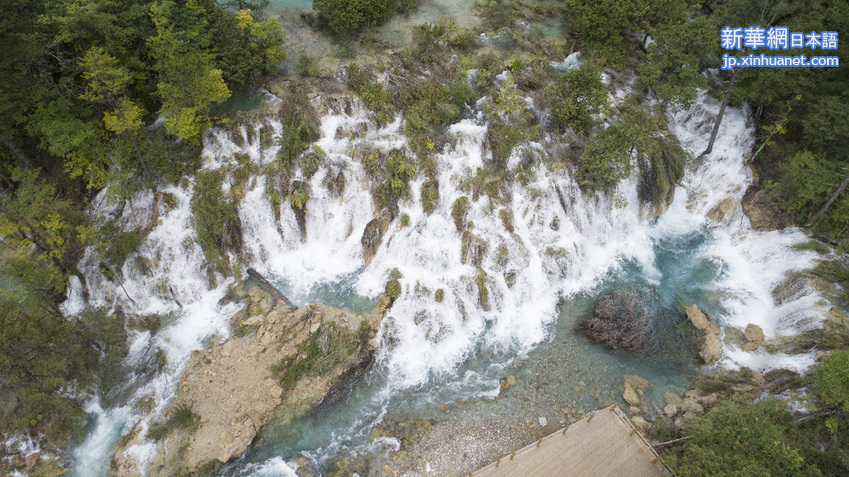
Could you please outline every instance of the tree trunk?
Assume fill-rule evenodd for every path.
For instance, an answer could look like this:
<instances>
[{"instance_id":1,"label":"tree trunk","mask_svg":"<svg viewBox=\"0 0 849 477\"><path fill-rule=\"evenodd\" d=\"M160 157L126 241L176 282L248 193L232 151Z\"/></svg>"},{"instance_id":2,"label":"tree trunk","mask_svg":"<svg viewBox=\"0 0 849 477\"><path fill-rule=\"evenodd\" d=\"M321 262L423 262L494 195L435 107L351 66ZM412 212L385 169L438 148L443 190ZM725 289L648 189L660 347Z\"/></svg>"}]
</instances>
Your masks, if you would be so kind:
<instances>
[{"instance_id":1,"label":"tree trunk","mask_svg":"<svg viewBox=\"0 0 849 477\"><path fill-rule=\"evenodd\" d=\"M5 144L20 160L23 164L26 169L30 169L34 168L34 164L27 154L14 142L14 140L3 134L3 140Z\"/></svg>"},{"instance_id":2,"label":"tree trunk","mask_svg":"<svg viewBox=\"0 0 849 477\"><path fill-rule=\"evenodd\" d=\"M129 136L136 152L138 158L143 168L144 172L147 178L154 179L156 178L150 173L142 156L134 135L131 131L128 131Z\"/></svg>"},{"instance_id":3,"label":"tree trunk","mask_svg":"<svg viewBox=\"0 0 849 477\"><path fill-rule=\"evenodd\" d=\"M805 226L806 228L812 226L828 209L837 199L840 195L846 188L849 184L849 176L848 174L837 190L826 203L817 213Z\"/></svg>"},{"instance_id":4,"label":"tree trunk","mask_svg":"<svg viewBox=\"0 0 849 477\"><path fill-rule=\"evenodd\" d=\"M730 99L730 96L740 67L735 67L733 70L729 85L724 96L720 109L714 124L709 143L706 149L699 157L699 159L711 153L724 112Z\"/></svg>"}]
</instances>

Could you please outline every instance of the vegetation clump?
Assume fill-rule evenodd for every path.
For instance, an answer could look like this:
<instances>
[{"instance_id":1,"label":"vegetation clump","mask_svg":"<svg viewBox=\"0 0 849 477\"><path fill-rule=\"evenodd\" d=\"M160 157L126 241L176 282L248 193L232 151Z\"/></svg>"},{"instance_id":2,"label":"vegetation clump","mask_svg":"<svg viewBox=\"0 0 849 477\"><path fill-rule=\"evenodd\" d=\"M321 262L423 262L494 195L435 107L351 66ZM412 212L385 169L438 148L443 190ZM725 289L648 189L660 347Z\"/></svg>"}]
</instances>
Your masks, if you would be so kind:
<instances>
[{"instance_id":1,"label":"vegetation clump","mask_svg":"<svg viewBox=\"0 0 849 477\"><path fill-rule=\"evenodd\" d=\"M427 214L431 214L437 207L439 199L439 195L438 184L433 180L428 180L423 183L421 189L422 204L424 212Z\"/></svg>"},{"instance_id":2,"label":"vegetation clump","mask_svg":"<svg viewBox=\"0 0 849 477\"><path fill-rule=\"evenodd\" d=\"M434 298L437 303L442 303L444 299L445 295L445 293L444 289L440 288L438 289L437 289L435 293Z\"/></svg>"},{"instance_id":3,"label":"vegetation clump","mask_svg":"<svg viewBox=\"0 0 849 477\"><path fill-rule=\"evenodd\" d=\"M241 221L237 212L237 204L222 191L223 179L217 171L203 171L197 174L195 185L195 192L191 199L192 223L198 238L198 243L204 252L208 263L224 275L229 269L229 261L228 250L239 250L241 246Z\"/></svg>"},{"instance_id":4,"label":"vegetation clump","mask_svg":"<svg viewBox=\"0 0 849 477\"><path fill-rule=\"evenodd\" d=\"M469 201L467 196L461 196L456 199L452 207L452 212L451 214L458 231L463 231L465 228L465 220L469 207Z\"/></svg>"},{"instance_id":5,"label":"vegetation clump","mask_svg":"<svg viewBox=\"0 0 849 477\"><path fill-rule=\"evenodd\" d=\"M631 287L616 289L602 296L591 314L579 323L576 330L593 342L601 344L613 350L622 350L641 357L649 356L659 350L660 344L654 321L654 315L659 302L658 294L652 287Z\"/></svg>"},{"instance_id":6,"label":"vegetation clump","mask_svg":"<svg viewBox=\"0 0 849 477\"><path fill-rule=\"evenodd\" d=\"M201 424L201 418L193 410L191 404L180 402L170 412L167 419L162 422L153 423L148 430L147 437L155 441L159 441L176 429L182 429L190 432L196 430Z\"/></svg>"},{"instance_id":7,"label":"vegetation clump","mask_svg":"<svg viewBox=\"0 0 849 477\"><path fill-rule=\"evenodd\" d=\"M302 377L306 375L316 376L326 373L344 361L368 349L368 342L371 338L371 329L366 321L354 332L349 331L346 327L333 322L325 322L306 340L299 344L297 354L286 357L270 369L277 378L285 393L295 388Z\"/></svg>"}]
</instances>

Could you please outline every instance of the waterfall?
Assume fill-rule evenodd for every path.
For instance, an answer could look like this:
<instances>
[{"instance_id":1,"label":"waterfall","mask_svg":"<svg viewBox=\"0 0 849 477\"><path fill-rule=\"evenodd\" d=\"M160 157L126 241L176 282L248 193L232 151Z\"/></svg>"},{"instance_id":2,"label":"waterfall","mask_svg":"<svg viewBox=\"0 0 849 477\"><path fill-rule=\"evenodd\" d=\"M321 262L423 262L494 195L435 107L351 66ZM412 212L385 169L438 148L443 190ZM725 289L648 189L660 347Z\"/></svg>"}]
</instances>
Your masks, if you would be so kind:
<instances>
[{"instance_id":1,"label":"waterfall","mask_svg":"<svg viewBox=\"0 0 849 477\"><path fill-rule=\"evenodd\" d=\"M302 305L317 286L348 280L352 293L376 299L389 278L399 272L402 291L380 326L378 366L386 382L368 403L374 413L356 424L368 427L381 418L390 397L440 379L474 397L499 394L498 373L457 373L462 364L480 348L497 356L493 366L524 356L549 337L559 302L589 293L626 263L636 263L646 281L660 283L655 246L663 238L698 232L708 236L696 255L717 264L717 278L707 285L720 296L716 317L723 327L759 324L769 337L794 334L820 325L826 310L820 295L810 288L777 306L771 292L790 271L812 267L815 254L790 248L806 236L796 228L772 232L755 232L738 204L753 179L744 159L752 147L754 132L748 106L727 108L712 155L705 157L685 179L669 211L655 221L645 219L638 196L638 170L607 195L582 191L568 168L558 169L539 159L527 186L515 182L500 188L500 198L469 192L478 170L490 159L485 146L487 123L480 112L449 127L449 145L434 154L440 197L434 213L424 214L421 193L422 177L411 182L411 196L399 202L399 214L410 217L405 227L398 217L390 224L373 259L366 266L360 237L376 213L363 164L357 160L356 150L367 146L385 151L406 146L401 117L381 128L374 126L363 106L355 102L349 113L327 110L321 117L321 139L316 143L326 154L326 161L310 179L297 170L294 178L310 182L303 234L287 201L276 212L266 196L267 176L251 176L238 209L243 235L241 256L232 258L288 285L294 301ZM139 383L127 402L105 411L95 399L89 407L98 424L75 454L79 475L105 473L110 453L120 435L159 416L167 406L193 351L202 349L211 338L222 340L229 336L229 320L241 305L221 301L234 279L220 276L212 281L191 225L192 180L135 194L122 209L108 203L104 190L90 213L97 217L119 217L124 227L151 229L145 240L112 281L102 275L97 250L89 247L80 263L89 290L86 302L80 281L72 277L63 311L74 315L87 305L121 310L130 315L154 314L167 317L160 332L131 332L130 366L138 366L160 349L168 358L163 370ZM271 163L280 146L262 147L257 134L248 135L244 126L239 146L225 130L215 129L204 139L204 169L227 168L238 152L260 167ZM719 104L703 92L689 110L669 112L670 129L695 156L703 149ZM719 366L748 366L761 371L781 366L801 370L813 364L813 355L790 356L759 351L747 353L728 345ZM290 475L294 470L277 456L245 471L257 475ZM143 473L156 450L155 443L143 441L127 450ZM465 235L456 228L451 208L460 196L469 197ZM345 178L342 194L329 191L327 177L340 174ZM721 202L733 204L718 222L706 218ZM550 142L530 143L527 154L549 154ZM512 173L519 169L521 152L518 147L506 165ZM271 118L262 121L278 137L283 126ZM347 434L340 431L330 447L339 448ZM143 401L152 403L146 411L137 410ZM434 294L441 289L445 298L438 302Z\"/></svg>"}]
</instances>

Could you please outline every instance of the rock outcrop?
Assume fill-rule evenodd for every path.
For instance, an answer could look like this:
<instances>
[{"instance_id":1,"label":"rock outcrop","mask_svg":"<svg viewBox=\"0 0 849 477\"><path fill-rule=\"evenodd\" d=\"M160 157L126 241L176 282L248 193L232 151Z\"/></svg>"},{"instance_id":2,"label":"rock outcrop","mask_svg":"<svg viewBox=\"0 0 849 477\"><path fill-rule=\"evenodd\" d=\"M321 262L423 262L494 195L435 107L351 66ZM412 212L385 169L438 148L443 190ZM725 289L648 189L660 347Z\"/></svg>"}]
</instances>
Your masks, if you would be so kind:
<instances>
[{"instance_id":1,"label":"rock outcrop","mask_svg":"<svg viewBox=\"0 0 849 477\"><path fill-rule=\"evenodd\" d=\"M295 411L289 415L290 419L314 409L335 392L330 384L345 382L344 376L364 371L371 362L373 353L372 340L377 323L319 304L291 309L281 302L266 316L255 316L247 319L256 330L245 337L233 337L202 352L196 352L189 367L183 376L170 412L180 406L189 407L198 419L199 424L196 429L177 428L167 431L147 472L151 476L179 475L209 468L239 456L244 452L265 424L270 413L280 406L292 405ZM137 429L114 455L110 475L138 475L138 471L123 451L141 440L144 434ZM294 364L305 360L307 364L298 365L297 372L288 372Z\"/></svg>"},{"instance_id":2,"label":"rock outcrop","mask_svg":"<svg viewBox=\"0 0 849 477\"><path fill-rule=\"evenodd\" d=\"M764 189L759 189L753 186L745 194L741 203L743 212L749 217L752 228L759 231L767 231L783 229L793 224L792 217L786 213L780 210L776 204L764 199Z\"/></svg>"}]
</instances>

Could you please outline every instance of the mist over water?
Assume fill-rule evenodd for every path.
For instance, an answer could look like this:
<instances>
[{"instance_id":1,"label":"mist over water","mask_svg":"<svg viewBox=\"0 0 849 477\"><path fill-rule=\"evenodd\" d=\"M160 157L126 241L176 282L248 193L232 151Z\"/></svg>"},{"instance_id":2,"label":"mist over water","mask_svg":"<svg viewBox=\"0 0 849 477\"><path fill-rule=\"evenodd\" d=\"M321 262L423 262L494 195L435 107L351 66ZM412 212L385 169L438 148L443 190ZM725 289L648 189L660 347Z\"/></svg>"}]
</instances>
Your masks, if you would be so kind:
<instances>
[{"instance_id":1,"label":"mist over water","mask_svg":"<svg viewBox=\"0 0 849 477\"><path fill-rule=\"evenodd\" d=\"M684 307L696 302L725 328L759 324L768 337L794 334L818 325L822 318L821 296L809 289L777 307L771 293L789 271L810 267L815 254L790 248L806 236L796 228L772 232L754 232L738 204L752 179L744 160L753 143L753 130L747 107L727 109L714 150L689 172L667 212L651 221L638 198L636 173L621 183L611 196L583 193L567 170L554 171L537 164L531 185L512 184L507 201L469 194L462 187L488 159L484 145L487 125L481 114L473 114L449 128L452 145L435 155L440 200L433 214L424 214L419 190L423 179L411 181L411 197L399 203L399 214L409 215L408 227L392 221L374 258L366 265L360 240L367 223L376 216L363 165L354 158L356 149L368 146L387 151L405 146L401 118L381 128L374 127L361 105L355 105L350 115L328 110L322 117L320 147L327 153L327 161L311 179L304 234L286 201L275 211L266 196L265 176L250 177L238 209L243 232L242 264L269 276L297 305L316 301L368 313L392 272L401 272L402 293L380 325L377 364L344 401L284 427L271 422L245 457L221 471L222 475L293 475L291 459L302 456L321 466L340 453L375 456L378 462L399 447L395 439L369 439L372 428L387 416L444 416L433 409L437 403L473 402L469 411L456 411L461 418L483 408L497 414L532 408L536 413L555 408L589 411L617 401L623 374L638 374L654 384L648 396L659 401L665 391L683 391L694 366L675 353L641 361L606 351L573 332L574 325L593 307L598 296L616 287L642 285L656 288L667 327L674 327ZM120 217L127 227L153 227L138 253L122 267L120 283L103 277L95 250L89 249L80 264L90 290L86 300L79 281L71 281L64 312L70 315L90 306L171 317L157 333L133 333L128 364L137 370L160 350L168 356L165 367L136 381L124 402L109 410L92 401L93 429L73 454L76 475L103 475L120 435L159 416L170 401L192 352L229 337L229 319L240 307L223 299L233 279L209 274L191 224L192 182L137 195L121 210L102 199L92 214ZM669 113L671 130L695 157L704 149L719 104L703 93L689 110ZM233 163L235 153L247 154L252 162L261 166L274 159L278 147L263 149L257 140L240 147L219 129L205 138L205 168L221 168ZM814 357L746 353L727 343L719 366L806 369ZM483 246L478 265L462 260L463 241L451 215L452 204L461 195L469 196L468 229ZM144 474L157 445L146 440L128 450ZM329 193L325 178L342 172L346 185L340 197ZM705 216L728 198L737 205L717 223ZM502 392L501 379L515 374L517 386ZM482 275L488 293L483 307L476 280ZM511 218L514 230L508 233L500 217L501 209ZM433 298L437 288L446 292L441 304ZM266 119L277 135L283 126ZM532 144L542 152L549 144ZM518 167L515 156L507 167Z\"/></svg>"}]
</instances>

